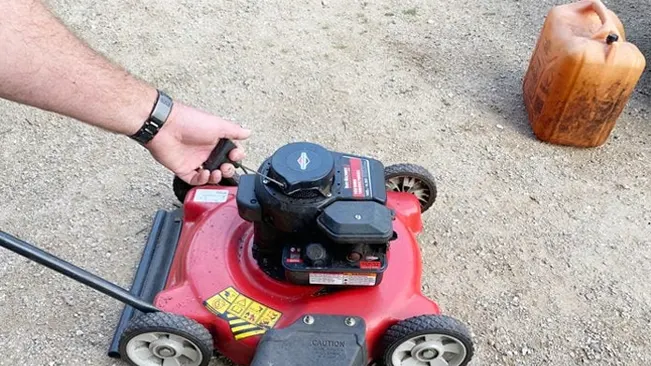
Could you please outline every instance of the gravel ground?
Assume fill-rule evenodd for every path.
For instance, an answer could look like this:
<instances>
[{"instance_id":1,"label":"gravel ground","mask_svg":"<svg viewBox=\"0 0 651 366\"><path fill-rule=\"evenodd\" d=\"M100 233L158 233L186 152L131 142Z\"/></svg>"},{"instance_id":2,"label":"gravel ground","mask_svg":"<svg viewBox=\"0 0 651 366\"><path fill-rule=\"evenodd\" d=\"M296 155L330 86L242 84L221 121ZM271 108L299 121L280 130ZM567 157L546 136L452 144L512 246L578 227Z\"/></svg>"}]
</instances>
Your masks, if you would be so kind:
<instances>
[{"instance_id":1,"label":"gravel ground","mask_svg":"<svg viewBox=\"0 0 651 366\"><path fill-rule=\"evenodd\" d=\"M476 336L477 356L471 365L642 365L651 363L649 326L651 322L651 201L650 196L651 77L647 71L607 145L597 149L582 150L545 145L532 137L522 104L521 81L545 14L557 2L545 0L393 1L362 2L340 1L101 1L53 0L52 5L60 17L95 48L178 98L244 124L256 132L248 144L249 166L258 163L280 145L295 140L311 140L339 150L371 155L389 163L412 162L426 166L437 175L440 195L436 207L425 215L426 230L421 239L424 261L424 291L439 302L446 313L468 322ZM174 206L170 176L134 143L49 113L1 101L0 150L0 227L125 287L129 285L155 210ZM104 355L122 304L11 253L0 250L0 365L122 365ZM629 35L651 61L651 2L624 0L607 4L620 15Z\"/></svg>"}]
</instances>

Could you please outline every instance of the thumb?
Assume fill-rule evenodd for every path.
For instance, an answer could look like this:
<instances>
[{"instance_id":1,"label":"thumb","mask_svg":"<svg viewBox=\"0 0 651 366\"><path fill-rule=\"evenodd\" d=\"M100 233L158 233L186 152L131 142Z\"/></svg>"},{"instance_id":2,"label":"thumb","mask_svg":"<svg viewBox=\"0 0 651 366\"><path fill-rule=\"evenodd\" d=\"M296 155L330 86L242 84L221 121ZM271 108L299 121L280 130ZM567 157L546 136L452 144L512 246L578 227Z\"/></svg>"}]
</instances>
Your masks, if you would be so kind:
<instances>
[{"instance_id":1,"label":"thumb","mask_svg":"<svg viewBox=\"0 0 651 366\"><path fill-rule=\"evenodd\" d=\"M242 140L246 139L251 135L251 131L231 122L224 122L222 129L222 134L224 138L236 140Z\"/></svg>"}]
</instances>

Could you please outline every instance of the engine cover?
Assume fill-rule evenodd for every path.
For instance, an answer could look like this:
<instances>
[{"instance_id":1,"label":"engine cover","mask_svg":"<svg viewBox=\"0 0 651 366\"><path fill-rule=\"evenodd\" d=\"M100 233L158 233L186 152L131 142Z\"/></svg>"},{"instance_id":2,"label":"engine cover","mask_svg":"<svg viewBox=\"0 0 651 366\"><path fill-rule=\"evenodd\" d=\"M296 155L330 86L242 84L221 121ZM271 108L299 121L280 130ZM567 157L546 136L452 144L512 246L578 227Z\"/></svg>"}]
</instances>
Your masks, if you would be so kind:
<instances>
[{"instance_id":1,"label":"engine cover","mask_svg":"<svg viewBox=\"0 0 651 366\"><path fill-rule=\"evenodd\" d=\"M326 195L329 191L333 182L335 167L334 159L332 155L329 151L318 145L306 143L295 143L280 148L271 158L269 163L268 176L286 185L282 190L284 194L290 196L298 194L300 192Z\"/></svg>"},{"instance_id":2,"label":"engine cover","mask_svg":"<svg viewBox=\"0 0 651 366\"><path fill-rule=\"evenodd\" d=\"M316 144L303 142L284 145L260 165L258 172L270 179L257 175L245 175L241 177L237 195L238 212L242 218L255 224L255 248L262 266L269 268L271 272L283 272L284 277L295 283L316 284L324 281L358 283L365 285L377 285L386 266L386 251L389 241L395 238L392 223L395 215L386 205L387 198L384 177L384 165L380 162L370 158L330 151ZM334 274L338 276L345 272L352 275L357 272L373 274L373 281L354 279L347 281L333 281L322 276Z\"/></svg>"}]
</instances>

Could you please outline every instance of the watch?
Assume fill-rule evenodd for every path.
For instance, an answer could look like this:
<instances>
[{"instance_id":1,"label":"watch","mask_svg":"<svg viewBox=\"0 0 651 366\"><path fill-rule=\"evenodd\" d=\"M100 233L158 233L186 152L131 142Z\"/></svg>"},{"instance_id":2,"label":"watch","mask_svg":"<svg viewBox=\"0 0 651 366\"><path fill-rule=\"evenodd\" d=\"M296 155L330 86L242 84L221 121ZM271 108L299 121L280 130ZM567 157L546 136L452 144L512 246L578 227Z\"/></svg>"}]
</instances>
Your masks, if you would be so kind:
<instances>
[{"instance_id":1,"label":"watch","mask_svg":"<svg viewBox=\"0 0 651 366\"><path fill-rule=\"evenodd\" d=\"M172 98L162 91L157 90L158 95L151 112L149 116L142 126L139 131L129 137L144 145L150 141L151 141L163 126L167 120L171 112L173 106L173 102Z\"/></svg>"}]
</instances>

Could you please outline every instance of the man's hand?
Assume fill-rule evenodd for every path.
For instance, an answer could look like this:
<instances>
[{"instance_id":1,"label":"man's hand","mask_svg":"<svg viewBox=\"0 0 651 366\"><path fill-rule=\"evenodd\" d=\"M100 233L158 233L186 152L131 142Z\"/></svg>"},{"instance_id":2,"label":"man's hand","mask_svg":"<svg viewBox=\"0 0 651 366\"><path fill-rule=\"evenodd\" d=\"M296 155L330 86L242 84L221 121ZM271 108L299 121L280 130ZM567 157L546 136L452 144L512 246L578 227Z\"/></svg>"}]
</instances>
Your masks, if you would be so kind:
<instances>
[{"instance_id":1,"label":"man's hand","mask_svg":"<svg viewBox=\"0 0 651 366\"><path fill-rule=\"evenodd\" d=\"M82 122L122 135L129 136L138 131L150 112L157 93L154 87L140 80L89 47L66 28L46 7L41 0L0 0L1 17L0 24L0 97L77 119ZM219 170L211 173L205 170L197 170L207 159L220 138L228 138L236 142L248 138L249 131L219 118L176 102L166 123L154 138L146 146L157 161L191 185L200 185L219 182L222 177L232 177L235 168L230 164L224 164ZM244 158L244 151L238 147L229 156L234 162Z\"/></svg>"},{"instance_id":2,"label":"man's hand","mask_svg":"<svg viewBox=\"0 0 651 366\"><path fill-rule=\"evenodd\" d=\"M244 151L239 145L237 141L247 139L250 135L250 131L242 128L238 125L175 101L175 103L168 120L158 133L146 146L156 160L173 172L180 178L191 185L217 184L222 178L229 178L233 176L235 169L232 164L223 164L220 168L211 173L205 169L198 169L207 159L221 138L228 138L239 146L230 152L229 157L232 161L241 161L245 156Z\"/></svg>"}]
</instances>

